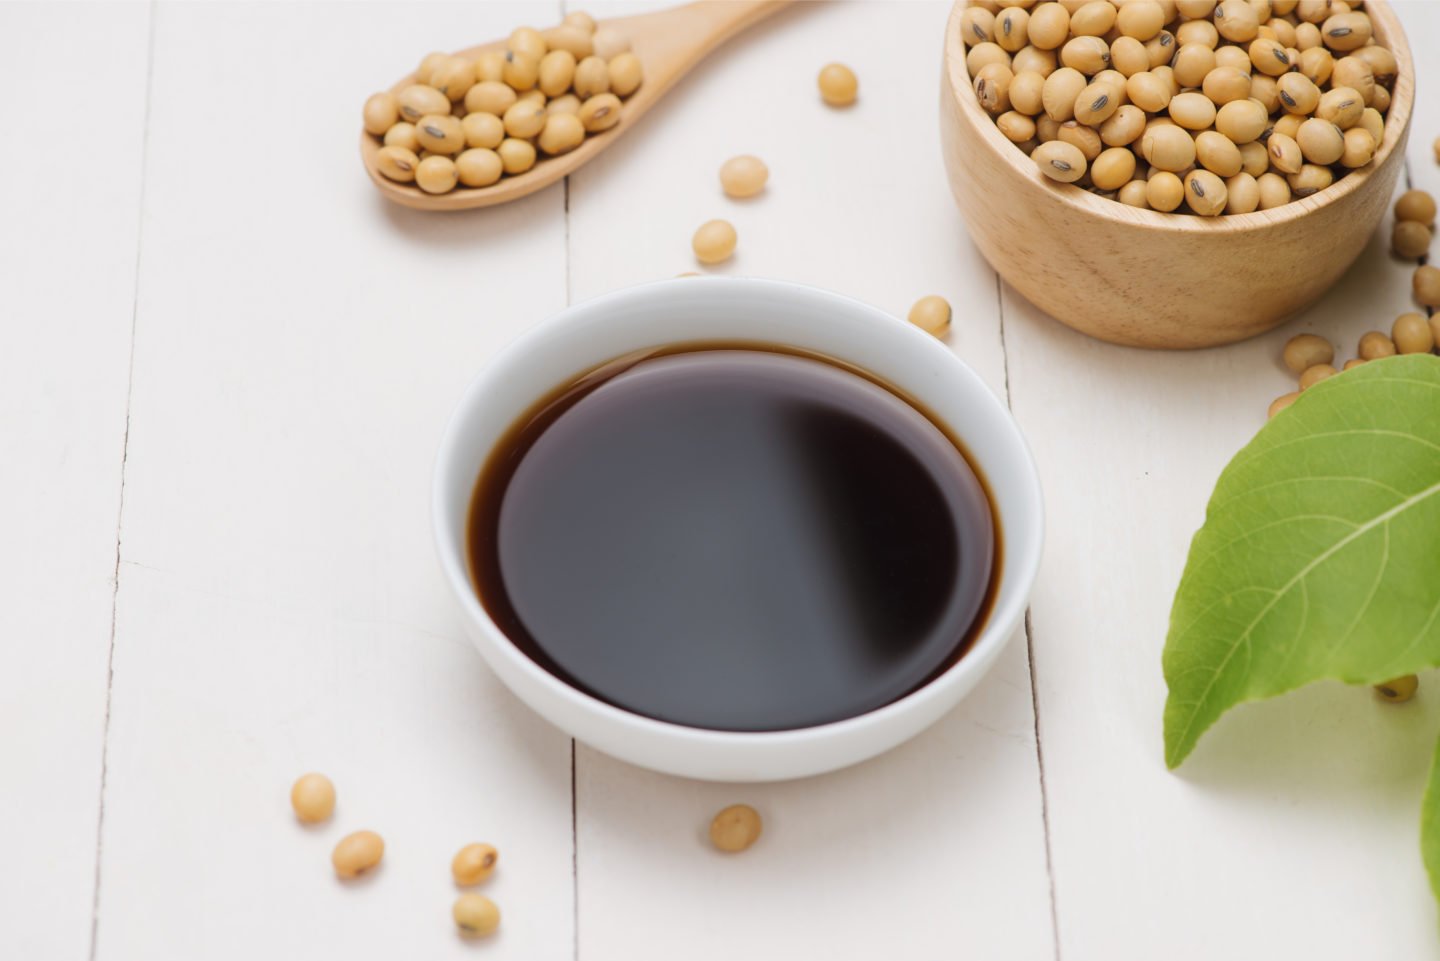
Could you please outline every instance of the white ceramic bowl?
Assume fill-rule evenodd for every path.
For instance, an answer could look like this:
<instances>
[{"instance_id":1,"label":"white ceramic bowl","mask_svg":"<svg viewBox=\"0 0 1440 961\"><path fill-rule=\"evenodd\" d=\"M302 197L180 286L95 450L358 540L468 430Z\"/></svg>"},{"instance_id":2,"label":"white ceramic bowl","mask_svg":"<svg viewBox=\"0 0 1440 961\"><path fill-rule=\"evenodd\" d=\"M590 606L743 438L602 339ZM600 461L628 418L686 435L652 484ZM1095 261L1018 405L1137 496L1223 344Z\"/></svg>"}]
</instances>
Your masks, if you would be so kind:
<instances>
[{"instance_id":1,"label":"white ceramic bowl","mask_svg":"<svg viewBox=\"0 0 1440 961\"><path fill-rule=\"evenodd\" d=\"M1013 418L978 376L933 337L872 307L833 293L784 282L743 278L711 277L676 279L619 291L569 308L503 349L471 385L444 435L435 471L433 521L441 564L471 636L490 667L523 702L569 734L619 759L673 774L720 781L761 781L803 777L857 763L897 745L937 720L977 684L1020 624L1040 560L1043 526L1041 492L1033 460ZM755 733L699 729L658 721L620 709L570 687L522 653L490 619L472 587L465 545L466 516L480 469L500 436L545 393L601 363L642 348L709 339L766 342L812 350L862 367L911 396L950 427L989 483L1004 541L997 600L972 647L948 670L918 690L879 709L838 722L796 730Z\"/></svg>"}]
</instances>

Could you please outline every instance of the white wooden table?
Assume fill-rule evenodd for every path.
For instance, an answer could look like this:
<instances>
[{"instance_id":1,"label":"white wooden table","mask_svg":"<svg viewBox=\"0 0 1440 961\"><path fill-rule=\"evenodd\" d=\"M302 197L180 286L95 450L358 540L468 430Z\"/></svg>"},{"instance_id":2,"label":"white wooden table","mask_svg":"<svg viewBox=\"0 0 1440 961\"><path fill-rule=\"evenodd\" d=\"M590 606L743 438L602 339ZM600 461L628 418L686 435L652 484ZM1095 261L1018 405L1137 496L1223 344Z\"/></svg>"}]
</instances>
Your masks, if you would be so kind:
<instances>
[{"instance_id":1,"label":"white wooden table","mask_svg":"<svg viewBox=\"0 0 1440 961\"><path fill-rule=\"evenodd\" d=\"M789 11L717 54L618 146L569 182L502 209L441 217L385 204L362 174L354 145L361 101L435 48L453 48L559 18L558 3L120 3L0 5L0 545L0 958L33 961L301 958L710 959L1143 959L1440 957L1417 841L1418 802L1440 709L1431 680L1405 709L1378 707L1367 691L1324 685L1227 716L1177 775L1162 764L1160 655L1173 588L1215 476L1291 383L1276 356L1295 330L1318 330L1345 345L1409 308L1409 268L1388 258L1381 236L1325 301L1284 329L1231 348L1175 355L1116 348L1071 333L1014 296L975 252L948 196L936 135L943 2L830 4ZM429 470L443 422L467 382L495 349L571 301L689 269L692 228L719 215L738 225L739 255L717 271L780 277L833 288L902 314L920 294L943 293L958 309L951 346L1011 403L1043 470L1051 533L1028 627L976 694L929 732L885 757L827 777L758 787L703 784L638 771L573 743L507 695L463 637L432 556L427 518ZM498 844L503 866L489 890L506 917L497 940L465 944L449 924L451 853L474 838ZM1440 189L1429 142L1440 132L1440 65L1422 54L1409 180ZM766 837L745 857L719 857L701 839L712 811L741 799L766 814ZM359 826L381 830L390 846L382 870L347 887L330 877L330 845ZM341 792L335 821L308 831L290 817L288 785L305 769L328 771ZM715 169L735 152L760 153L773 170L767 195L741 204L720 196ZM813 75L831 58L856 67L863 99L848 112L819 105ZM1418 47L1440 39L1440 4L1400 3ZM604 16L644 4L593 5Z\"/></svg>"}]
</instances>

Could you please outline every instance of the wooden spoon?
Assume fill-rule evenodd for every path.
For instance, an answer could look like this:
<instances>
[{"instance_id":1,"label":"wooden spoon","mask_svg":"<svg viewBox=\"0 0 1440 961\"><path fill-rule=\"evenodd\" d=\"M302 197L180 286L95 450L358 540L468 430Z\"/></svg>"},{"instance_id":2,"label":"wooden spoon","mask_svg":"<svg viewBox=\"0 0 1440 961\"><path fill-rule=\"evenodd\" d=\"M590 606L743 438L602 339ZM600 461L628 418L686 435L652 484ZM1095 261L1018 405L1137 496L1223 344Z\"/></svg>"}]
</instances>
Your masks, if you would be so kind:
<instances>
[{"instance_id":1,"label":"wooden spoon","mask_svg":"<svg viewBox=\"0 0 1440 961\"><path fill-rule=\"evenodd\" d=\"M726 40L788 5L789 0L708 0L646 14L600 21L600 25L611 27L631 39L633 50L641 60L644 78L641 87L623 103L620 122L606 131L588 136L579 148L557 157L542 158L526 173L506 177L485 188L458 187L447 194L430 195L411 184L398 183L385 178L376 167L376 156L382 144L381 139L362 131L360 141L362 159L367 173L384 196L402 205L425 210L457 210L483 207L514 200L555 183L614 143L663 97L680 78ZM501 40L458 51L458 55L474 58L485 52L505 49L506 42ZM420 80L412 73L390 88L394 93Z\"/></svg>"}]
</instances>

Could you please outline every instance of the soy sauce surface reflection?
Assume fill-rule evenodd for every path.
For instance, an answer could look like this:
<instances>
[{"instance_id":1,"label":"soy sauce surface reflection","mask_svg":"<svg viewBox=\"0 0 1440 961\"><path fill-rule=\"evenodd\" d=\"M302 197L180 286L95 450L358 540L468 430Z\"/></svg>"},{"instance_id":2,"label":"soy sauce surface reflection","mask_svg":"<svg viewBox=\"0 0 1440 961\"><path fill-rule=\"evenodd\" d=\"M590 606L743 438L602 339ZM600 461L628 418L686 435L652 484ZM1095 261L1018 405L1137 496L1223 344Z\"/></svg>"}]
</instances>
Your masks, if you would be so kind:
<instances>
[{"instance_id":1,"label":"soy sauce surface reflection","mask_svg":"<svg viewBox=\"0 0 1440 961\"><path fill-rule=\"evenodd\" d=\"M638 714L695 727L735 731L766 731L809 727L866 713L915 690L961 655L988 608L999 540L984 487L960 451L930 419L892 392L843 367L810 356L746 349L694 349L617 364L562 391L528 416L498 445L477 486L469 534L472 569L481 601L510 639L546 670L603 700Z\"/></svg>"}]
</instances>

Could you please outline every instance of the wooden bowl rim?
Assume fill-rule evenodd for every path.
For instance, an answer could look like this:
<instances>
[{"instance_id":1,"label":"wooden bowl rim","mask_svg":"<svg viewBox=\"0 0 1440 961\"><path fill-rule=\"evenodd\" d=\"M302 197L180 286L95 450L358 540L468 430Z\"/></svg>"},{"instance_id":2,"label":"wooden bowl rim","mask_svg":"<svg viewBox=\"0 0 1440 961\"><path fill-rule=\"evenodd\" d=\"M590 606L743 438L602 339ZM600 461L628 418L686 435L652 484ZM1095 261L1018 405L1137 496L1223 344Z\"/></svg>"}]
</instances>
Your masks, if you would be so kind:
<instances>
[{"instance_id":1,"label":"wooden bowl rim","mask_svg":"<svg viewBox=\"0 0 1440 961\"><path fill-rule=\"evenodd\" d=\"M1351 171L1320 191L1269 210L1209 217L1133 207L1070 184L1063 184L1046 178L1017 146L1002 135L991 116L980 107L971 85L961 32L961 16L968 0L955 0L945 31L945 77L950 96L957 102L961 118L1013 169L1036 187L1048 191L1055 200L1102 219L1144 229L1226 234L1288 225L1319 209L1338 202L1359 190L1380 167L1399 156L1396 147L1404 140L1410 122L1414 90L1414 65L1404 31L1387 0L1367 0L1364 8L1376 26L1376 40L1390 49L1397 59L1397 73L1382 141L1371 164Z\"/></svg>"}]
</instances>

